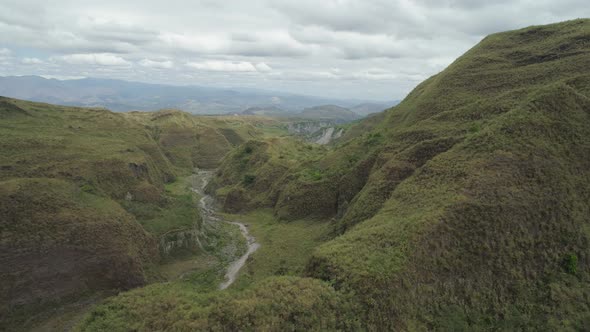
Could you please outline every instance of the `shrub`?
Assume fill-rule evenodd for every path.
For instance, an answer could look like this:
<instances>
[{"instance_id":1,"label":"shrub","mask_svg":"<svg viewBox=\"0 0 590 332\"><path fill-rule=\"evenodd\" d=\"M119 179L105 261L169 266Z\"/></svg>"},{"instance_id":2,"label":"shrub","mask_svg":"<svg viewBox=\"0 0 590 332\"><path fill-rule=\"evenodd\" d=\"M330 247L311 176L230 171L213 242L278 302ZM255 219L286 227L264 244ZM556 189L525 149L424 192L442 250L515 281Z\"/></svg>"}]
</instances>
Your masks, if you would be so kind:
<instances>
[{"instance_id":1,"label":"shrub","mask_svg":"<svg viewBox=\"0 0 590 332\"><path fill-rule=\"evenodd\" d=\"M247 174L245 175L244 176L243 181L244 185L249 185L255 182L256 178L256 176Z\"/></svg>"},{"instance_id":2,"label":"shrub","mask_svg":"<svg viewBox=\"0 0 590 332\"><path fill-rule=\"evenodd\" d=\"M567 272L571 274L576 274L577 270L578 262L578 258L576 254L572 253L569 253L564 260L564 267Z\"/></svg>"}]
</instances>

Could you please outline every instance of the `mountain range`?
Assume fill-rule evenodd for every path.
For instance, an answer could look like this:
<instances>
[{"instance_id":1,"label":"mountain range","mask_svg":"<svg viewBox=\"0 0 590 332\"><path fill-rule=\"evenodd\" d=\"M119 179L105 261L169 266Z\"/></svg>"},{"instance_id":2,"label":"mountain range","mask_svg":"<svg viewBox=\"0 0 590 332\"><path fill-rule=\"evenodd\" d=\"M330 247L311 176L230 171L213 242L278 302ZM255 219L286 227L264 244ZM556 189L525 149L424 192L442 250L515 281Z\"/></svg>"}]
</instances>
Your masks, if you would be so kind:
<instances>
[{"instance_id":1,"label":"mountain range","mask_svg":"<svg viewBox=\"0 0 590 332\"><path fill-rule=\"evenodd\" d=\"M216 114L239 113L251 107L279 107L289 112L297 112L305 108L326 104L335 104L345 107L355 107L360 104L376 104L371 101L339 99L300 95L281 92L252 89L229 89L198 86L179 86L134 82L110 79L87 78L67 80L49 79L38 76L8 76L0 78L0 95L8 97L72 106L95 107L101 107L116 111L153 111L161 109L178 109L195 114ZM396 101L381 103L376 103L385 105L381 110L394 105Z\"/></svg>"}]
</instances>

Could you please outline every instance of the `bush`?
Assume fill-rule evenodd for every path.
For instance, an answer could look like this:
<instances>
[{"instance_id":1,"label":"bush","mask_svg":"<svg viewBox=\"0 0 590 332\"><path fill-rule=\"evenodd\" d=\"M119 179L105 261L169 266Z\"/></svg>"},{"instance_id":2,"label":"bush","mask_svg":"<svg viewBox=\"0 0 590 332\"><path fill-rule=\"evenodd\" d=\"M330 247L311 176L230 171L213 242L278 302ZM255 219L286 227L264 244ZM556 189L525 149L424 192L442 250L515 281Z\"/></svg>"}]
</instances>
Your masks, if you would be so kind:
<instances>
[{"instance_id":1,"label":"bush","mask_svg":"<svg viewBox=\"0 0 590 332\"><path fill-rule=\"evenodd\" d=\"M247 174L245 175L244 176L243 181L244 185L249 185L255 182L256 178L256 176Z\"/></svg>"},{"instance_id":2,"label":"bush","mask_svg":"<svg viewBox=\"0 0 590 332\"><path fill-rule=\"evenodd\" d=\"M576 254L572 253L568 255L567 255L565 259L564 260L564 267L567 272L571 274L576 274L577 270L578 262L578 258Z\"/></svg>"}]
</instances>

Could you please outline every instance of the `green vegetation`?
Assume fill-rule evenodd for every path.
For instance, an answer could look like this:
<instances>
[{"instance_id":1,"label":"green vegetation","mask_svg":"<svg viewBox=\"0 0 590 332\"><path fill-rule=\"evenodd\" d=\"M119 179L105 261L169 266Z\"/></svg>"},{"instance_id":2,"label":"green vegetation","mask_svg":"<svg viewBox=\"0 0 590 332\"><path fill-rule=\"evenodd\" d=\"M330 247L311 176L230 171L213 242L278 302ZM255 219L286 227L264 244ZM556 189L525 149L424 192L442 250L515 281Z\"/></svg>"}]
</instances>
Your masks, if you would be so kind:
<instances>
[{"instance_id":1,"label":"green vegetation","mask_svg":"<svg viewBox=\"0 0 590 332\"><path fill-rule=\"evenodd\" d=\"M79 329L83 331L119 331L138 330L142 331L165 330L190 331L199 330L249 330L253 329L268 330L331 330L342 329L349 330L357 326L357 322L351 319L354 308L346 304L345 298L324 283L314 279L290 277L277 277L260 282L247 291L237 293L229 292L200 293L193 282L177 282L165 285L159 284L128 292L110 299L86 316Z\"/></svg>"},{"instance_id":2,"label":"green vegetation","mask_svg":"<svg viewBox=\"0 0 590 332\"><path fill-rule=\"evenodd\" d=\"M243 250L244 243L233 243L237 239L243 242L240 233L230 228L204 229L196 205L198 197L189 190L189 175L195 167L215 167L226 153L246 140L264 136L263 127L277 125L276 121L258 117L197 117L177 111L120 114L101 109L66 107L23 101L0 97L0 183L0 229L2 236L0 248L5 255L0 268L1 285L0 290L0 327L17 326L27 317L44 309L73 302L84 296L105 290L133 288L175 273L158 268L160 263L176 264L171 270L188 269L190 264L184 265L173 256L196 256L223 264ZM225 250L223 260L206 256L196 241L199 237L212 252ZM173 240L177 244L163 252L162 242ZM207 231L224 233L207 235ZM50 266L36 272L39 266Z\"/></svg>"},{"instance_id":3,"label":"green vegetation","mask_svg":"<svg viewBox=\"0 0 590 332\"><path fill-rule=\"evenodd\" d=\"M134 200L124 201L121 204L126 210L135 216L143 227L149 232L155 235L159 236L169 231L190 228L195 224L200 225L202 221L198 211L195 207L198 205L198 195L190 190L190 183L187 177L177 178L175 182L165 185L162 202L159 204L153 204Z\"/></svg>"},{"instance_id":4,"label":"green vegetation","mask_svg":"<svg viewBox=\"0 0 590 332\"><path fill-rule=\"evenodd\" d=\"M229 220L235 220L245 223L261 245L242 270L238 279L230 289L222 292L214 291L222 278L223 270L215 270L210 266L183 279L164 285L153 285L122 294L110 299L87 315L80 328L85 331L111 330L122 331L131 329L148 330L240 329L299 329L303 328L318 329L354 328L358 324L352 306L345 295L337 293L334 289L314 279L304 279L295 277L302 274L314 248L322 242L329 229L329 224L303 220L290 223L278 223L268 210L258 210L244 215L223 215Z\"/></svg>"},{"instance_id":5,"label":"green vegetation","mask_svg":"<svg viewBox=\"0 0 590 332\"><path fill-rule=\"evenodd\" d=\"M255 175L245 174L243 178L243 184L247 186L252 184L256 180L256 176Z\"/></svg>"},{"instance_id":6,"label":"green vegetation","mask_svg":"<svg viewBox=\"0 0 590 332\"><path fill-rule=\"evenodd\" d=\"M76 185L60 179L29 178L2 181L0 187L0 229L2 233L2 260L0 275L2 281L0 310L3 314L2 324L7 326L16 325L40 311L51 308L87 295L97 290L114 288L127 289L141 285L145 282L144 267L154 263L158 256L154 241L128 213L112 200L81 191ZM53 268L39 268L49 265ZM29 305L15 305L22 302ZM101 266L110 267L104 270ZM76 275L75 280L70 277Z\"/></svg>"},{"instance_id":7,"label":"green vegetation","mask_svg":"<svg viewBox=\"0 0 590 332\"><path fill-rule=\"evenodd\" d=\"M312 220L300 220L288 223L278 222L273 216L271 210L260 209L249 213L240 215L224 215L225 219L238 221L245 224L261 246L250 258L246 266L241 270L238 278L232 288L242 289L254 282L260 281L271 276L299 276L303 274L306 265L314 249L327 238L330 228L329 222L320 223Z\"/></svg>"},{"instance_id":8,"label":"green vegetation","mask_svg":"<svg viewBox=\"0 0 590 332\"><path fill-rule=\"evenodd\" d=\"M399 105L372 119L352 125L335 149L323 152L320 158L288 165L288 171L263 184L270 194L261 201L262 190L254 195L248 190L238 191L242 209L258 208L255 202L263 201L278 218L290 220L312 217L321 219L335 218L334 238L317 247L307 265L306 275L329 281L340 291L354 293L363 310L363 327L376 330L483 329L579 329L588 322L588 304L583 297L588 293L590 278L586 255L590 236L587 225L590 178L587 173L590 150L590 98L590 20L577 20L557 24L523 29L489 36L443 71L422 83ZM257 160L238 166L234 155L224 159L216 184L235 188L234 174L252 174L274 161L265 146Z\"/></svg>"},{"instance_id":9,"label":"green vegetation","mask_svg":"<svg viewBox=\"0 0 590 332\"><path fill-rule=\"evenodd\" d=\"M323 106L318 106L307 108L297 115L299 117L305 119L330 120L342 123L352 121L359 118L360 116L352 111L351 110L334 105L321 105Z\"/></svg>"},{"instance_id":10,"label":"green vegetation","mask_svg":"<svg viewBox=\"0 0 590 332\"><path fill-rule=\"evenodd\" d=\"M207 243L218 251L229 250L209 262L198 259L195 270L176 281L144 287L112 297L87 314L79 327L81 331L174 330L466 330L584 330L590 323L590 229L588 225L590 193L590 20L578 20L491 35L441 72L417 86L402 103L383 114L351 126L347 135L332 150L287 138L250 132L230 119L212 121L202 135L197 121L181 113L132 114L120 116L144 131L134 139L151 139L141 150L118 142L113 133L96 139L108 139L117 151L132 151L133 163L115 153L88 176L72 181L82 168L67 168L73 176L58 175L61 169L34 163L16 169L17 161L40 156L23 154L31 140L18 129L8 135L4 126L0 142L10 142L2 170L54 175L55 179L3 178L2 197L10 203L0 211L11 215L9 234L27 234L17 239L41 243L41 247L2 242L3 248L33 248L35 253L55 243L78 240L55 231L36 211L65 218L100 218L112 231L79 232L87 237L134 230L135 242L122 241L128 235L108 239L141 270L141 262L148 260L151 236L141 228L132 215L119 206L128 194L156 204L166 195L182 201L181 184L163 185L181 177L188 165L215 165L223 151L227 152L208 190L216 194L226 212L246 212L228 217L247 223L262 247L250 259L234 286L223 292L214 290L223 275L219 259L239 256L241 246L228 245L228 233L214 232ZM21 108L21 102L7 101L5 118L27 121L31 108ZM44 137L38 144L64 144L55 133ZM199 139L216 137L215 131L225 139L206 145ZM11 216L17 204L23 204L23 216ZM100 241L87 240L84 244L99 247ZM171 266L170 273L177 276L180 265ZM240 128L224 134L220 127ZM96 227L96 222L71 224ZM30 217L24 225L15 221ZM122 176L123 169L135 176Z\"/></svg>"},{"instance_id":11,"label":"green vegetation","mask_svg":"<svg viewBox=\"0 0 590 332\"><path fill-rule=\"evenodd\" d=\"M564 262L564 266L567 272L575 275L577 271L578 267L578 259L577 255L573 254L568 254L565 259Z\"/></svg>"},{"instance_id":12,"label":"green vegetation","mask_svg":"<svg viewBox=\"0 0 590 332\"><path fill-rule=\"evenodd\" d=\"M302 169L302 165L306 165L321 158L328 151L324 147L310 144L291 138L279 138L275 137L264 140L249 141L226 156L217 172L217 176L210 185L210 190L214 191L226 212L237 212L248 209L271 207L275 204L280 187L284 182ZM319 175L315 173L310 175L315 182Z\"/></svg>"}]
</instances>

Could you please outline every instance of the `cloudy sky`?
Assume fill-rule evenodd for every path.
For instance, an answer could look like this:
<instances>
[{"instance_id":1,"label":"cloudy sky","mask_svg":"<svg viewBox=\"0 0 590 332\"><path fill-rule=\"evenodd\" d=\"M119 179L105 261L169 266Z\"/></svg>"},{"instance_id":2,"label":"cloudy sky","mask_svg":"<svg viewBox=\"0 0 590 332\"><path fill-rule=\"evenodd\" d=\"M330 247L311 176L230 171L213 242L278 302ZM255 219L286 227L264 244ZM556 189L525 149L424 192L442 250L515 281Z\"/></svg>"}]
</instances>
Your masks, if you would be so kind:
<instances>
[{"instance_id":1,"label":"cloudy sky","mask_svg":"<svg viewBox=\"0 0 590 332\"><path fill-rule=\"evenodd\" d=\"M49 1L3 0L0 6L0 76L33 74L59 78L76 77L99 77L182 85L205 85L223 87L252 87L324 96L387 100L402 98L419 82L441 70L489 33L582 17L590 17L589 0L506 0L488 1L466 0L247 0L170 0L164 1L136 0L53 0Z\"/></svg>"}]
</instances>

